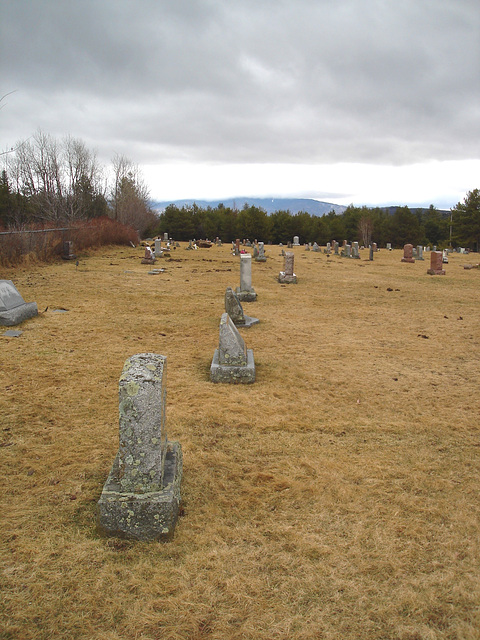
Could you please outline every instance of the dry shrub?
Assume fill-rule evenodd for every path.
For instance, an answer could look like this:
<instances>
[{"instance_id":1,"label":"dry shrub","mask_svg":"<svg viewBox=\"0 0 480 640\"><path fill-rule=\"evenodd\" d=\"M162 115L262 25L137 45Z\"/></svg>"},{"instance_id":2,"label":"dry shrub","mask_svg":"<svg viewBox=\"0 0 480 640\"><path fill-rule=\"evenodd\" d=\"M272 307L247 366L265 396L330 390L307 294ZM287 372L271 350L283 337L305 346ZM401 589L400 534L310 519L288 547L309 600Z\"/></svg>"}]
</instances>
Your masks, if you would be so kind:
<instances>
[{"instance_id":1,"label":"dry shrub","mask_svg":"<svg viewBox=\"0 0 480 640\"><path fill-rule=\"evenodd\" d=\"M284 263L278 247L267 247L268 262L251 265L258 302L243 304L246 314L260 318L260 324L240 331L255 355L257 379L253 385L215 385L209 382L209 366L217 342L225 288L239 284L239 265L226 246L196 251L177 250L156 263L166 271L154 277L142 263L143 249L127 247L91 250L78 266L68 262L17 269L14 279L24 298L50 310L25 323L20 339L0 337L3 357L0 381L1 567L1 637L18 640L70 639L75 640L319 640L478 640L480 625L480 486L478 366L480 343L478 304L479 272L462 269L469 256L451 255L445 277L427 276L428 262L400 263L402 251L379 251L373 261L344 259L294 248L298 285L281 285L275 280ZM180 441L184 452L183 511L171 544L150 544L100 538L95 527L95 506L118 447L118 380L126 357L148 351L167 355L167 425L169 437ZM52 313L62 306L68 313Z\"/></svg>"},{"instance_id":2,"label":"dry shrub","mask_svg":"<svg viewBox=\"0 0 480 640\"><path fill-rule=\"evenodd\" d=\"M41 226L30 225L7 235L0 235L0 265L6 267L13 267L23 262L49 262L57 258L62 253L63 241L72 240L76 251L80 251L93 247L106 245L138 243L138 233L130 227L113 220L105 216L84 221L77 221L68 225L48 225L48 231L43 231ZM51 231L57 226L58 230Z\"/></svg>"}]
</instances>

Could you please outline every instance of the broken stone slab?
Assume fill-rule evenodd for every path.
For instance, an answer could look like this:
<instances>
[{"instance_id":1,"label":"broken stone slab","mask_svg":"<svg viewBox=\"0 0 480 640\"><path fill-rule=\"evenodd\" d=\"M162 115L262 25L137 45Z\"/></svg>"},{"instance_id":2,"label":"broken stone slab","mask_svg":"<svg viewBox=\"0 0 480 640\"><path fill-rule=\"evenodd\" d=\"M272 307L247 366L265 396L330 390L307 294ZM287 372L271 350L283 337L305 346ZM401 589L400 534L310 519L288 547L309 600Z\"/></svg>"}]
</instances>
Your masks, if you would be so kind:
<instances>
[{"instance_id":1,"label":"broken stone slab","mask_svg":"<svg viewBox=\"0 0 480 640\"><path fill-rule=\"evenodd\" d=\"M36 302L26 303L11 280L0 280L0 325L7 326L15 326L30 318L38 315L38 308Z\"/></svg>"},{"instance_id":2,"label":"broken stone slab","mask_svg":"<svg viewBox=\"0 0 480 640\"><path fill-rule=\"evenodd\" d=\"M23 333L23 331L19 330L8 330L3 333L3 336L8 337L18 337L22 335Z\"/></svg>"},{"instance_id":3,"label":"broken stone slab","mask_svg":"<svg viewBox=\"0 0 480 640\"><path fill-rule=\"evenodd\" d=\"M255 367L253 354L253 350L247 349L244 341L228 313L224 313L221 317L219 331L219 347L215 350L211 365L210 374L211 381L216 383L220 382L227 383L253 383L255 380Z\"/></svg>"},{"instance_id":4,"label":"broken stone slab","mask_svg":"<svg viewBox=\"0 0 480 640\"><path fill-rule=\"evenodd\" d=\"M240 301L237 295L231 287L227 287L225 294L225 311L230 317L236 326L239 326L249 328L249 327L259 323L259 319L245 315Z\"/></svg>"},{"instance_id":5,"label":"broken stone slab","mask_svg":"<svg viewBox=\"0 0 480 640\"><path fill-rule=\"evenodd\" d=\"M145 541L150 540L167 540L173 536L179 510L182 469L182 453L180 443L168 440L166 430L166 356L150 353L140 353L126 360L119 383L119 449L98 503L98 526L101 532L107 535L122 537Z\"/></svg>"},{"instance_id":6,"label":"broken stone slab","mask_svg":"<svg viewBox=\"0 0 480 640\"><path fill-rule=\"evenodd\" d=\"M281 283L297 283L297 278L294 272L294 252L286 252L285 256L284 267L284 271L279 272L278 281Z\"/></svg>"}]
</instances>

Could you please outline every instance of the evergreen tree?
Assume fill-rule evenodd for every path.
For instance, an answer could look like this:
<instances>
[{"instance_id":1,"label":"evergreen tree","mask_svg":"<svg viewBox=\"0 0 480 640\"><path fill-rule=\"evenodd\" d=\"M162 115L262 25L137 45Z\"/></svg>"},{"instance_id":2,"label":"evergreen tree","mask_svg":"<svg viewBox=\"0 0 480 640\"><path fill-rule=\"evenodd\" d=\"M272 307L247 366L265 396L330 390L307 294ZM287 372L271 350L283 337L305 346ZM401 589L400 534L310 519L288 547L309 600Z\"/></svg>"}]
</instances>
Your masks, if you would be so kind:
<instances>
[{"instance_id":1,"label":"evergreen tree","mask_svg":"<svg viewBox=\"0 0 480 640\"><path fill-rule=\"evenodd\" d=\"M459 203L451 210L452 214L453 228L453 238L456 244L469 247L475 251L479 251L480 247L480 189L475 189L467 193L463 203Z\"/></svg>"}]
</instances>

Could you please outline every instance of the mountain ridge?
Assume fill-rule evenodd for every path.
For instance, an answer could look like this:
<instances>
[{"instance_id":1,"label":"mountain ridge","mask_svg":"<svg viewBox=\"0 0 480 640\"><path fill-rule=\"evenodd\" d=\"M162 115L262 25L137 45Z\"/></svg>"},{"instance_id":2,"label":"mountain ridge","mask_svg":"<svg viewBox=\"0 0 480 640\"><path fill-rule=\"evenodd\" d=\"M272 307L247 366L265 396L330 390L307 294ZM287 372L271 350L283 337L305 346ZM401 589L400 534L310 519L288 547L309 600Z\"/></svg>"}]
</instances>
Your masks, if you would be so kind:
<instances>
[{"instance_id":1,"label":"mountain ridge","mask_svg":"<svg viewBox=\"0 0 480 640\"><path fill-rule=\"evenodd\" d=\"M184 206L191 206L195 204L202 208L206 208L210 207L215 208L221 203L227 208L242 210L245 204L249 206L255 206L264 209L269 215L278 211L289 211L293 214L300 212L305 212L315 216L322 216L332 211L339 214L345 212L346 206L305 198L274 198L239 197L234 198L211 200L185 199L166 201L151 201L151 207L160 214L167 206L172 204L180 208Z\"/></svg>"}]
</instances>

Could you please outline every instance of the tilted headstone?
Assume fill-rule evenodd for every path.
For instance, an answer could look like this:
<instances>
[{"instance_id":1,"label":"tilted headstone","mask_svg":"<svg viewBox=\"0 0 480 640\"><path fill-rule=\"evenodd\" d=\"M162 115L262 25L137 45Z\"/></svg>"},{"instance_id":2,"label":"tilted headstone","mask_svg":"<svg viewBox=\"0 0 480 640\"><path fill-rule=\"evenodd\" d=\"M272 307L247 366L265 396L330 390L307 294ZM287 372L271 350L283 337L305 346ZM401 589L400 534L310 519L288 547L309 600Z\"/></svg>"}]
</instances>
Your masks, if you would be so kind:
<instances>
[{"instance_id":1,"label":"tilted headstone","mask_svg":"<svg viewBox=\"0 0 480 640\"><path fill-rule=\"evenodd\" d=\"M0 280L0 326L14 326L19 324L28 319L38 315L38 308L35 302L26 303L11 280Z\"/></svg>"},{"instance_id":2,"label":"tilted headstone","mask_svg":"<svg viewBox=\"0 0 480 640\"><path fill-rule=\"evenodd\" d=\"M286 252L285 256L284 267L284 271L280 272L278 277L278 281L283 284L284 283L297 283L297 277L294 271L294 252Z\"/></svg>"},{"instance_id":3,"label":"tilted headstone","mask_svg":"<svg viewBox=\"0 0 480 640\"><path fill-rule=\"evenodd\" d=\"M221 316L219 331L219 347L215 351L211 365L210 374L211 382L242 383L253 383L255 380L255 367L253 355L253 350L247 349L244 341L227 312Z\"/></svg>"},{"instance_id":4,"label":"tilted headstone","mask_svg":"<svg viewBox=\"0 0 480 640\"><path fill-rule=\"evenodd\" d=\"M427 274L432 275L445 275L446 273L443 267L443 255L441 251L432 251L430 254L430 269L427 270Z\"/></svg>"},{"instance_id":5,"label":"tilted headstone","mask_svg":"<svg viewBox=\"0 0 480 640\"><path fill-rule=\"evenodd\" d=\"M168 441L166 430L166 356L150 353L140 353L126 360L119 383L119 450L98 503L98 526L104 534L145 541L159 539L170 539L173 535L180 503L180 488L182 472L182 454L180 442Z\"/></svg>"},{"instance_id":6,"label":"tilted headstone","mask_svg":"<svg viewBox=\"0 0 480 640\"><path fill-rule=\"evenodd\" d=\"M225 294L225 311L230 317L236 326L249 327L260 322L258 319L245 315L240 301L238 297L231 287L227 287Z\"/></svg>"},{"instance_id":7,"label":"tilted headstone","mask_svg":"<svg viewBox=\"0 0 480 640\"><path fill-rule=\"evenodd\" d=\"M404 247L404 254L401 260L401 262L412 263L416 262L415 261L413 257L413 245L411 244L405 244Z\"/></svg>"},{"instance_id":8,"label":"tilted headstone","mask_svg":"<svg viewBox=\"0 0 480 640\"><path fill-rule=\"evenodd\" d=\"M240 259L240 286L236 290L238 298L242 301L247 301L251 302L256 300L257 295L252 285L252 258L250 254L241 254Z\"/></svg>"}]
</instances>

